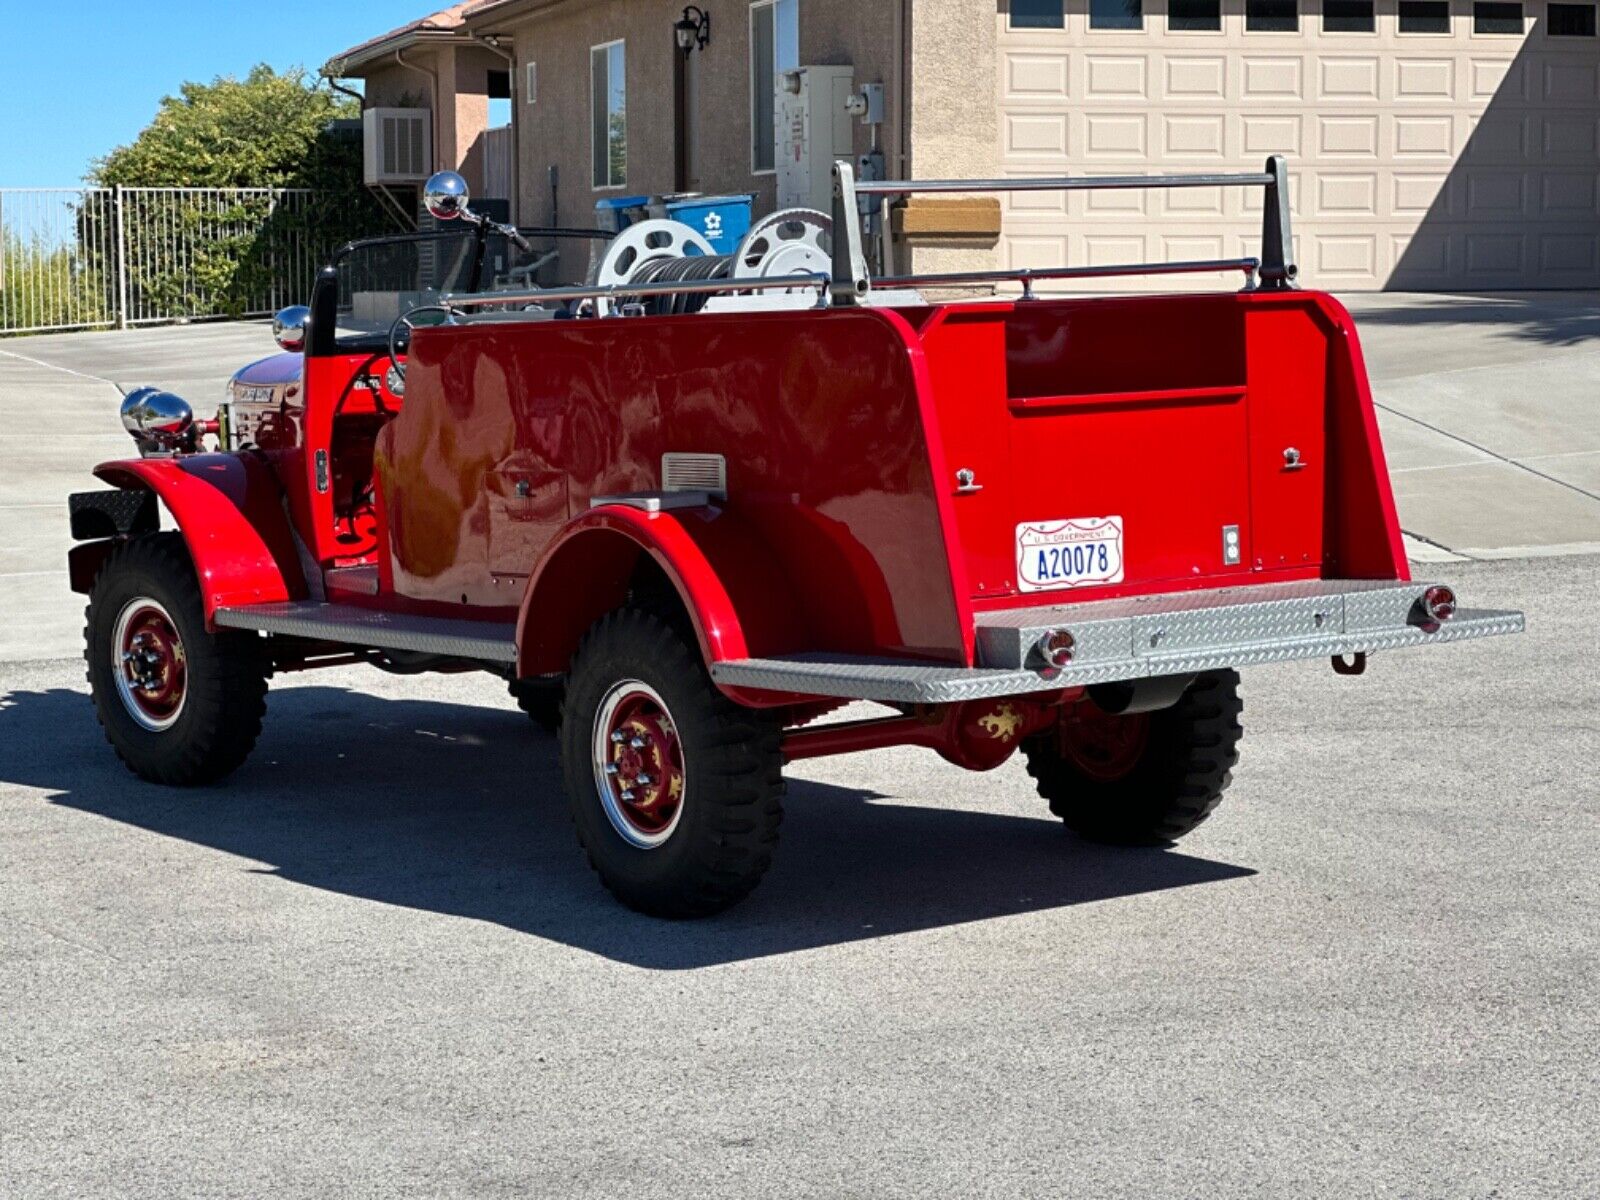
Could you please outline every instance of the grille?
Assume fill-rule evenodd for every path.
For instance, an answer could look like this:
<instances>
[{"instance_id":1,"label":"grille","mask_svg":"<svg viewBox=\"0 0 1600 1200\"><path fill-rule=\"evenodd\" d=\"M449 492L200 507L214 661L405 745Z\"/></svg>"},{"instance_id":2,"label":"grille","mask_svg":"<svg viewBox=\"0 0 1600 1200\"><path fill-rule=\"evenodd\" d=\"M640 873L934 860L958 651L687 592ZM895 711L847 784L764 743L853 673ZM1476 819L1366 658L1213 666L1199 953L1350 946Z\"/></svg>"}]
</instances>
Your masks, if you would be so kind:
<instances>
[{"instance_id":1,"label":"grille","mask_svg":"<svg viewBox=\"0 0 1600 1200\"><path fill-rule=\"evenodd\" d=\"M726 498L726 459L720 454L686 453L666 453L662 459L662 489L669 492L680 491L700 491Z\"/></svg>"}]
</instances>

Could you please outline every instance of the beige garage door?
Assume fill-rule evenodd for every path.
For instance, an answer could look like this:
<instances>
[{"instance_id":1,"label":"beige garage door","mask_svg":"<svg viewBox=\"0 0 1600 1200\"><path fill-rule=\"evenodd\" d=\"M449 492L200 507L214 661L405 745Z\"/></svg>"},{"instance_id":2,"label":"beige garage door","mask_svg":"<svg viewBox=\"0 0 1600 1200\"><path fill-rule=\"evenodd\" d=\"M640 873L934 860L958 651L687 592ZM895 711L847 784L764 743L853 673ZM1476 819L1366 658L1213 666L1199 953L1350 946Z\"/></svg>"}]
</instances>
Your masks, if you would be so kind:
<instances>
[{"instance_id":1,"label":"beige garage door","mask_svg":"<svg viewBox=\"0 0 1600 1200\"><path fill-rule=\"evenodd\" d=\"M1600 286L1600 50L1593 3L1474 3L1468 0L1363 0L1167 0L1000 0L999 75L1001 162L1006 175L1257 170L1270 152L1290 159L1297 251L1304 283L1325 288L1491 289ZM1007 199L1003 248L1015 267L1254 255L1259 243L1260 191L1191 191L1025 194Z\"/></svg>"}]
</instances>

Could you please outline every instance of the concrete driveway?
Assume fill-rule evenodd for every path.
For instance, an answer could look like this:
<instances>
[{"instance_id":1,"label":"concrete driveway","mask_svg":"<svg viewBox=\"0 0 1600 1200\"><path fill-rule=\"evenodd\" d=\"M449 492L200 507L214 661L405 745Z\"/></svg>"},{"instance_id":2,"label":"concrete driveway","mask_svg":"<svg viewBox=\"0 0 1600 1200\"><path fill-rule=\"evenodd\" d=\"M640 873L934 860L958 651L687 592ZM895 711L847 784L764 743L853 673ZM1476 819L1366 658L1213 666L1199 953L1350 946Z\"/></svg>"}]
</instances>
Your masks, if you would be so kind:
<instances>
[{"instance_id":1,"label":"concrete driveway","mask_svg":"<svg viewBox=\"0 0 1600 1200\"><path fill-rule=\"evenodd\" d=\"M1432 545L1412 544L1414 558L1495 557L1600 551L1600 297L1592 293L1533 293L1490 297L1365 294L1343 298L1356 317L1366 355L1402 523L1411 535Z\"/></svg>"}]
</instances>

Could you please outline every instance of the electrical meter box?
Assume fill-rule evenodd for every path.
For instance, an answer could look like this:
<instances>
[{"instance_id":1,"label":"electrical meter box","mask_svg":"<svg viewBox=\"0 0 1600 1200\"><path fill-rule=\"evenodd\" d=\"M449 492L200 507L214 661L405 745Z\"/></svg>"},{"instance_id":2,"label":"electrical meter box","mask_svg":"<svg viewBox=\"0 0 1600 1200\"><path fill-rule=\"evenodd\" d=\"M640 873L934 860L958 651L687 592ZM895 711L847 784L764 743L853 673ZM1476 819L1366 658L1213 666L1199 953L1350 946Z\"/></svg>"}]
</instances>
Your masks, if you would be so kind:
<instances>
[{"instance_id":1,"label":"electrical meter box","mask_svg":"<svg viewBox=\"0 0 1600 1200\"><path fill-rule=\"evenodd\" d=\"M854 121L847 106L854 89L852 66L810 66L780 73L775 81L777 121L777 208L805 207L831 213L833 163L838 160L854 161Z\"/></svg>"}]
</instances>

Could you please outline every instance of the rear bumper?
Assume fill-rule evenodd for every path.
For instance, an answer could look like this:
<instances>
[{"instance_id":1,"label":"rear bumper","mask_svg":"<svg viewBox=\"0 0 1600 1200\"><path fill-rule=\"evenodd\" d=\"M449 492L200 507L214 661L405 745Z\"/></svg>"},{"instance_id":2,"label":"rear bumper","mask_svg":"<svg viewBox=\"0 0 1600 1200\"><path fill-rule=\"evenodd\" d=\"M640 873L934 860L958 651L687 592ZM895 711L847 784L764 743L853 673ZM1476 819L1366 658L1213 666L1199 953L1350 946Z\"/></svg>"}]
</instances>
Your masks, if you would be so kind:
<instances>
[{"instance_id":1,"label":"rear bumper","mask_svg":"<svg viewBox=\"0 0 1600 1200\"><path fill-rule=\"evenodd\" d=\"M977 667L966 668L903 660L816 655L724 661L712 665L712 676L721 686L894 703L948 703L1291 660L1375 652L1522 632L1525 623L1521 612L1460 609L1450 621L1435 625L1422 620L1419 602L1428 582L1343 580L1266 585L990 612L977 617ZM1062 669L1045 668L1035 649L1046 633L1069 629L1075 642L1073 663Z\"/></svg>"}]
</instances>

